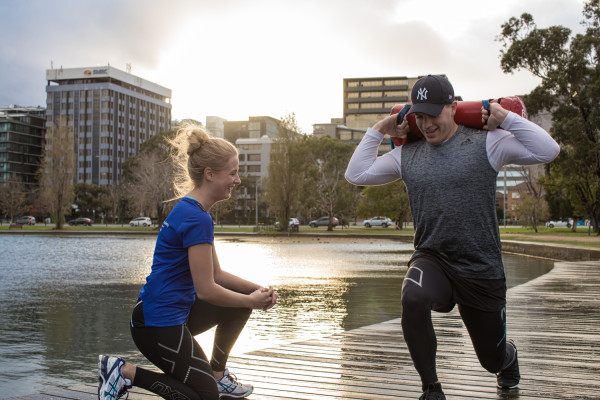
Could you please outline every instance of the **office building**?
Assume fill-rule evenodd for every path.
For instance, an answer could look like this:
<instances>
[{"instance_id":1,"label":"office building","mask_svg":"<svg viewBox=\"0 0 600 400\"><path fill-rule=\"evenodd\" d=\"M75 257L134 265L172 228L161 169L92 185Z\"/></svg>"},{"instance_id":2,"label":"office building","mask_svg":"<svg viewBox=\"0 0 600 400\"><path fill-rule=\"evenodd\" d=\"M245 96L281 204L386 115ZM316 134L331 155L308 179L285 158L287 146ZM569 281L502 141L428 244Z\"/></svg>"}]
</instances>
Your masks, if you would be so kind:
<instances>
[{"instance_id":1,"label":"office building","mask_svg":"<svg viewBox=\"0 0 600 400\"><path fill-rule=\"evenodd\" d=\"M413 86L420 77L377 77L373 78L345 78L343 81L343 112L344 124L349 128L361 129L365 131L372 126L378 121L389 115L393 106L397 104L405 104L410 103L410 94Z\"/></svg>"},{"instance_id":2,"label":"office building","mask_svg":"<svg viewBox=\"0 0 600 400\"><path fill-rule=\"evenodd\" d=\"M23 107L12 105L7 108L0 109L0 186L3 186L8 179L16 178L27 184L32 185L37 182L37 176L44 143L46 120L46 110L41 107Z\"/></svg>"},{"instance_id":3,"label":"office building","mask_svg":"<svg viewBox=\"0 0 600 400\"><path fill-rule=\"evenodd\" d=\"M206 128L208 132L215 137L224 138L224 125L227 120L223 118L215 116L206 116Z\"/></svg>"},{"instance_id":4,"label":"office building","mask_svg":"<svg viewBox=\"0 0 600 400\"><path fill-rule=\"evenodd\" d=\"M170 129L171 117L171 90L159 85L110 66L88 68L52 69L46 71L47 83L47 128L60 118L73 129L76 158L75 183L87 183L101 185L115 185L119 183L122 175L122 165L129 156L137 154L142 143L157 133Z\"/></svg>"},{"instance_id":5,"label":"office building","mask_svg":"<svg viewBox=\"0 0 600 400\"><path fill-rule=\"evenodd\" d=\"M344 142L349 142L359 144L366 130L355 128L350 128L344 125L343 118L332 118L330 123L321 123L313 125L313 135L320 138L321 137L328 136Z\"/></svg>"},{"instance_id":6,"label":"office building","mask_svg":"<svg viewBox=\"0 0 600 400\"><path fill-rule=\"evenodd\" d=\"M341 124L332 119L331 124L316 124L313 128L316 135L328 134L330 136L337 137L341 140L354 143L359 143L368 128L373 126L376 122L388 116L394 105L399 104L410 104L410 94L413 86L420 77L373 77L369 78L344 78L343 83L343 116ZM380 155L391 150L390 141L384 140L379 149Z\"/></svg>"},{"instance_id":7,"label":"office building","mask_svg":"<svg viewBox=\"0 0 600 400\"><path fill-rule=\"evenodd\" d=\"M273 139L265 135L263 137L259 138L238 139L235 144L238 149L240 162L239 167L240 175L254 177L260 179L265 178L268 174L268 167L270 160L271 147L273 143Z\"/></svg>"},{"instance_id":8,"label":"office building","mask_svg":"<svg viewBox=\"0 0 600 400\"><path fill-rule=\"evenodd\" d=\"M235 144L238 139L243 139L252 138L257 139L266 135L271 138L276 138L281 122L277 119L265 116L259 116L257 117L249 117L249 121L224 121L224 138Z\"/></svg>"}]
</instances>

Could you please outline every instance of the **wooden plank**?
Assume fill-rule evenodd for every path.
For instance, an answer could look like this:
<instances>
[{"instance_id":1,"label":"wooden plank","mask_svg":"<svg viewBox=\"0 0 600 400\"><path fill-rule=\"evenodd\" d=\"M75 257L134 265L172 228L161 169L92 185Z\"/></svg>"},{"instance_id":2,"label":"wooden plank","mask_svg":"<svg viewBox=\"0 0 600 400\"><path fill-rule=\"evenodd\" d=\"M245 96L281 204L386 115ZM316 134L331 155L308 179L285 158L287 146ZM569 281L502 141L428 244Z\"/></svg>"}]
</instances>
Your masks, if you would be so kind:
<instances>
[{"instance_id":1,"label":"wooden plank","mask_svg":"<svg viewBox=\"0 0 600 400\"><path fill-rule=\"evenodd\" d=\"M600 372L600 337L598 327L600 323L600 262L579 262L575 263L558 263L551 272L530 282L509 290L507 308L509 337L516 341L519 351L519 362L523 379L519 389L509 391L496 389L495 376L486 372L479 364L468 335L456 310L446 314L434 314L433 318L438 338L438 373L448 400L541 400L600 399L600 381L596 378ZM332 400L343 399L360 400L417 399L421 393L420 382L403 339L400 318L341 333L254 351L230 359L229 366L242 382L253 383L255 391L248 400ZM68 389L54 389L32 396L20 397L21 400L41 400L56 399L87 400L96 398L96 386L89 385ZM129 396L130 400L154 400L159 397L134 387Z\"/></svg>"}]
</instances>

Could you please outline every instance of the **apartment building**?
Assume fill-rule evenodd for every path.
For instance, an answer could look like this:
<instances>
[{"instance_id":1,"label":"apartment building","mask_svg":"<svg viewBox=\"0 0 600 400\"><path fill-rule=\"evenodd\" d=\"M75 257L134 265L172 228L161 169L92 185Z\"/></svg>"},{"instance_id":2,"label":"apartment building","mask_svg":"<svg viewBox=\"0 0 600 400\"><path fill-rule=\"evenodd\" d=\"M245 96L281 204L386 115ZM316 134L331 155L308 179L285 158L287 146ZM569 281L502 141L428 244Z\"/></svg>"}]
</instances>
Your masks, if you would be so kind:
<instances>
[{"instance_id":1,"label":"apartment building","mask_svg":"<svg viewBox=\"0 0 600 400\"><path fill-rule=\"evenodd\" d=\"M122 177L122 165L129 156L137 154L142 143L158 133L170 129L171 119L171 102L172 90L110 66L62 69L51 69L46 71L47 115L46 127L49 127L60 118L73 129L76 166L75 183L87 183L101 185L117 185Z\"/></svg>"},{"instance_id":2,"label":"apartment building","mask_svg":"<svg viewBox=\"0 0 600 400\"><path fill-rule=\"evenodd\" d=\"M23 107L15 105L0 109L0 186L3 186L8 179L13 178L19 179L26 184L32 185L36 183L44 143L46 120L46 110L41 107Z\"/></svg>"}]
</instances>

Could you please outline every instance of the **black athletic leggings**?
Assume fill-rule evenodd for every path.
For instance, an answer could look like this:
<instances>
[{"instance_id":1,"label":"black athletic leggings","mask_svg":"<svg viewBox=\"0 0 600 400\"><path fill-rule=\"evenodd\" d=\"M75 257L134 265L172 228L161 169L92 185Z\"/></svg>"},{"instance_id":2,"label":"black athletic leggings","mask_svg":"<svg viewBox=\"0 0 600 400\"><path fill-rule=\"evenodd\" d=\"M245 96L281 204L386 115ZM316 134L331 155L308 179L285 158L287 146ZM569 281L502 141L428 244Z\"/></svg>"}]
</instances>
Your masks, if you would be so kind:
<instances>
[{"instance_id":1,"label":"black athletic leggings","mask_svg":"<svg viewBox=\"0 0 600 400\"><path fill-rule=\"evenodd\" d=\"M229 354L251 313L252 309L242 308L221 307L196 299L186 324L168 327L146 327L143 318L143 302L138 302L132 314L131 333L136 346L145 357L164 372L164 375L138 367L132 385L151 391L166 399L177 400L189 399L194 400L218 400L219 396L216 382L212 371L224 371ZM204 352L193 337L217 325L215 335L212 355L210 363Z\"/></svg>"},{"instance_id":2,"label":"black athletic leggings","mask_svg":"<svg viewBox=\"0 0 600 400\"><path fill-rule=\"evenodd\" d=\"M420 376L424 386L438 381L436 370L436 359L437 341L431 317L431 311L448 312L454 307L453 296L453 288L451 282L438 265L429 258L418 258L412 262L404 280L402 290L402 325L404 337L414 364ZM502 370L512 362L514 355L513 346L506 346L506 322L505 307L497 311L482 311L463 305L459 305L459 312L468 331L480 363L488 372L496 373Z\"/></svg>"}]
</instances>

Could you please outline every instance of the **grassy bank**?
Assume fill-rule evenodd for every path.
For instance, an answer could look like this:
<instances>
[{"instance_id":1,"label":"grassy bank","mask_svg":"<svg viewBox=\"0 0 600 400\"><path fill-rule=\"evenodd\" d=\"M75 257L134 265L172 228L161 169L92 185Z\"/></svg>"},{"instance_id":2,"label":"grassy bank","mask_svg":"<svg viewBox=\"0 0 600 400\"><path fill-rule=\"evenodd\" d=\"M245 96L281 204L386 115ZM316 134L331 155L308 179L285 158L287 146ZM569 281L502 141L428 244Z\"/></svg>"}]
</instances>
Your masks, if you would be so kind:
<instances>
[{"instance_id":1,"label":"grassy bank","mask_svg":"<svg viewBox=\"0 0 600 400\"><path fill-rule=\"evenodd\" d=\"M500 231L502 240L511 240L561 244L600 248L600 237L591 232L586 228L580 228L577 232L573 232L568 228L539 228L537 233L532 228L517 227L501 227ZM110 232L131 233L142 233L151 234L157 232L158 227L131 227L127 225L94 225L90 227L84 226L66 226L60 231L55 230L53 225L38 224L34 226L24 226L20 229L10 231L15 233L22 232L60 232L64 233L91 232L106 233ZM411 237L415 234L412 228L399 230L388 228L367 228L356 226L342 229L338 227L329 232L325 227L313 228L301 225L299 234L324 234L342 237L358 235L381 236L404 236ZM215 225L215 233L239 233L248 234L254 232L254 226ZM265 235L287 235L287 233L266 230L258 233ZM9 230L9 224L2 224L0 228L0 232Z\"/></svg>"}]
</instances>

